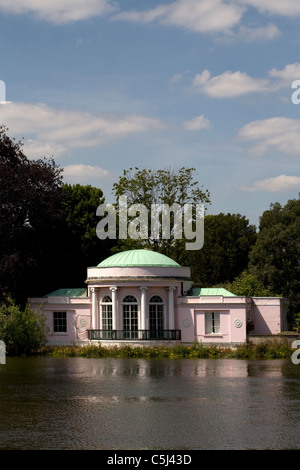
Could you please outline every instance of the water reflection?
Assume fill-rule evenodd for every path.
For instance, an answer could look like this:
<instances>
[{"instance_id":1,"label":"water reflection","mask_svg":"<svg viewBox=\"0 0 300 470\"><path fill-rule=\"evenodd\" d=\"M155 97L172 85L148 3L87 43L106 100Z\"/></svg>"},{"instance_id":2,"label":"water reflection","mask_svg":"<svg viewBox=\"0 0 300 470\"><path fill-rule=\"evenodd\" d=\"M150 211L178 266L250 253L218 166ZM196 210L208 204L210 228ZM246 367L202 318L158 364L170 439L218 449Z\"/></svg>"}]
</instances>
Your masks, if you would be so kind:
<instances>
[{"instance_id":1,"label":"water reflection","mask_svg":"<svg viewBox=\"0 0 300 470\"><path fill-rule=\"evenodd\" d=\"M300 414L299 397L300 367L287 360L277 361L211 360L159 360L60 358L7 358L7 364L0 367L0 449L252 449L299 449Z\"/></svg>"}]
</instances>

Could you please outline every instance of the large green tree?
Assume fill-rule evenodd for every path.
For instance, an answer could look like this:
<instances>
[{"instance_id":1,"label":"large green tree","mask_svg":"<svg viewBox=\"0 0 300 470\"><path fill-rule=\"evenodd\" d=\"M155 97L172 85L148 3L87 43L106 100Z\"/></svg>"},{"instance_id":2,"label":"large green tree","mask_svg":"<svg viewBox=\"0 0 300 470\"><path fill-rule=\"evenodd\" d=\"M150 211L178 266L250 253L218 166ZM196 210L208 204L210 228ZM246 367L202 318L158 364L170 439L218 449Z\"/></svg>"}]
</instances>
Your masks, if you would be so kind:
<instances>
[{"instance_id":1,"label":"large green tree","mask_svg":"<svg viewBox=\"0 0 300 470\"><path fill-rule=\"evenodd\" d=\"M53 159L29 160L23 152L22 142L17 142L7 135L6 127L0 127L0 298L3 303L9 298L13 298L18 304L25 305L28 297L44 295L60 287L70 287L84 284L87 266L98 263L110 253L111 241L100 241L96 235L97 218L96 213L97 207L104 202L102 190L88 186L62 184L62 171Z\"/></svg>"},{"instance_id":2,"label":"large green tree","mask_svg":"<svg viewBox=\"0 0 300 470\"><path fill-rule=\"evenodd\" d=\"M272 292L266 288L264 286L261 281L259 281L255 275L250 273L245 269L239 276L235 278L233 282L226 285L226 288L234 294L239 296L260 297L266 297L273 296Z\"/></svg>"},{"instance_id":3,"label":"large green tree","mask_svg":"<svg viewBox=\"0 0 300 470\"><path fill-rule=\"evenodd\" d=\"M46 337L48 332L48 328L46 324L46 320L43 314L30 309L30 307L26 304L22 309L9 299L0 306L0 338L4 341L6 348L6 353L9 355L26 355L34 353L38 351L40 347L46 344Z\"/></svg>"},{"instance_id":4,"label":"large green tree","mask_svg":"<svg viewBox=\"0 0 300 470\"><path fill-rule=\"evenodd\" d=\"M145 238L135 239L129 238L118 241L118 250L129 249L140 247L149 247L157 251L159 251L180 261L187 238L184 231L182 239L174 237L174 230L178 226L175 214L170 211L170 237L163 237L162 232L155 238L150 228L153 227L153 218L151 221L151 214L153 217L153 205L164 205L171 208L175 205L182 207L189 204L195 208L197 204L202 205L210 203L210 195L208 190L199 185L195 169L183 167L179 169L173 169L169 168L157 170L147 169L140 169L136 167L124 171L118 182L113 185L113 189L116 200L116 210L120 212L120 207L118 203L121 196L127 197L127 203L129 207L135 204L141 204L148 209L148 236ZM195 231L195 225L196 217L195 212L191 212L191 219L193 222L193 231ZM157 218L162 225L162 213Z\"/></svg>"},{"instance_id":5,"label":"large green tree","mask_svg":"<svg viewBox=\"0 0 300 470\"><path fill-rule=\"evenodd\" d=\"M296 314L300 313L300 198L290 200L283 206L277 202L271 205L269 209L264 212L260 219L259 231L256 243L250 256L249 270L257 276L264 286L276 294L281 295L290 299L290 317L291 323Z\"/></svg>"},{"instance_id":6,"label":"large green tree","mask_svg":"<svg viewBox=\"0 0 300 470\"><path fill-rule=\"evenodd\" d=\"M249 254L256 240L256 227L252 225L246 217L239 214L227 214L222 213L215 215L206 215L204 223L204 244L202 249L188 254L187 264L192 267L192 276L195 282L200 286L211 286L231 282L247 268L249 261Z\"/></svg>"},{"instance_id":7,"label":"large green tree","mask_svg":"<svg viewBox=\"0 0 300 470\"><path fill-rule=\"evenodd\" d=\"M62 205L64 217L67 226L64 232L65 241L64 260L64 265L65 279L60 282L67 282L73 286L78 286L83 284L86 277L86 270L88 266L92 266L97 264L105 258L110 255L110 251L115 242L114 240L99 240L96 234L96 227L99 219L96 215L98 206L104 204L105 200L101 189L88 185L84 186L79 184L72 185L64 183L62 187Z\"/></svg>"},{"instance_id":8,"label":"large green tree","mask_svg":"<svg viewBox=\"0 0 300 470\"><path fill-rule=\"evenodd\" d=\"M55 243L55 235L58 227L62 222L62 213L59 209L61 200L61 171L53 160L39 159L34 161L29 159L24 155L21 142L17 142L8 136L6 127L0 127L0 271L0 300L6 299L8 295L13 296L18 302L26 300L27 295L38 293L47 281L51 282L53 275L51 262L57 250Z\"/></svg>"}]
</instances>

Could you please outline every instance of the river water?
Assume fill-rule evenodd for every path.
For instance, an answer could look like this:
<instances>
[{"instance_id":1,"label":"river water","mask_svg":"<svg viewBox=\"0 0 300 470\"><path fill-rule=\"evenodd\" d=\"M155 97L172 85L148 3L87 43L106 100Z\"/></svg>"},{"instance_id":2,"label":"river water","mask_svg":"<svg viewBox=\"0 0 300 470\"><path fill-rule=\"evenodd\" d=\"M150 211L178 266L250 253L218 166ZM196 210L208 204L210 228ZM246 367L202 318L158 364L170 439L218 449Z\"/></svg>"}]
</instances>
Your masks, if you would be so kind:
<instances>
[{"instance_id":1,"label":"river water","mask_svg":"<svg viewBox=\"0 0 300 470\"><path fill-rule=\"evenodd\" d=\"M295 365L289 360L272 360L264 361L196 359L174 360L55 358L7 358L5 365L0 365L0 449L101 450L157 450L292 449L300 449L300 365Z\"/></svg>"}]
</instances>

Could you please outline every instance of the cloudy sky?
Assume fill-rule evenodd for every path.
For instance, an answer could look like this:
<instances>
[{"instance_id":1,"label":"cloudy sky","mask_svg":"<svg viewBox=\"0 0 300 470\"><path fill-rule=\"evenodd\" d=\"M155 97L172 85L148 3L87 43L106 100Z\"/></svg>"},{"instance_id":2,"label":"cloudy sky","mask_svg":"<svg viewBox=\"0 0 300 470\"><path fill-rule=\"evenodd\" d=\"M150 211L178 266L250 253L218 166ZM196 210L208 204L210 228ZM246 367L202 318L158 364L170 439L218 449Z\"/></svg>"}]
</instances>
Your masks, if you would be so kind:
<instances>
[{"instance_id":1,"label":"cloudy sky","mask_svg":"<svg viewBox=\"0 0 300 470\"><path fill-rule=\"evenodd\" d=\"M195 167L201 185L210 191L212 203L207 213L240 213L257 225L261 214L276 200L284 205L288 199L296 198L300 190L300 44L300 0L13 0L0 0L0 36L1 40L0 73L0 103L0 123L9 127L9 135L24 139L24 151L29 158L52 157L63 168L65 182L88 184L102 188L108 203L113 201L112 186L124 169L134 166L141 168Z\"/></svg>"}]
</instances>

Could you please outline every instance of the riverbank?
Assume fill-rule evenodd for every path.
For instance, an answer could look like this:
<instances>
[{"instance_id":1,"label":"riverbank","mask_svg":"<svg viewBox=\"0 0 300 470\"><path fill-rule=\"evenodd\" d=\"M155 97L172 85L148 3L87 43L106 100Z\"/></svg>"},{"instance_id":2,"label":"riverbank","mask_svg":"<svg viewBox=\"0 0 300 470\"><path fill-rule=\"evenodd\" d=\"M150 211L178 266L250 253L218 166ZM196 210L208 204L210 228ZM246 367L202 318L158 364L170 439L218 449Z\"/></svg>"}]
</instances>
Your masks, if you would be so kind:
<instances>
[{"instance_id":1,"label":"riverbank","mask_svg":"<svg viewBox=\"0 0 300 470\"><path fill-rule=\"evenodd\" d=\"M170 347L132 347L128 346L118 347L104 347L100 345L76 346L46 346L39 351L39 355L54 357L75 357L98 358L146 358L165 358L174 359L181 358L224 359L289 359L294 351L288 344L284 342L280 344L270 344L266 343L256 344L251 343L237 346L233 348L226 347L206 346L200 343L196 343L192 345L177 345Z\"/></svg>"}]
</instances>

